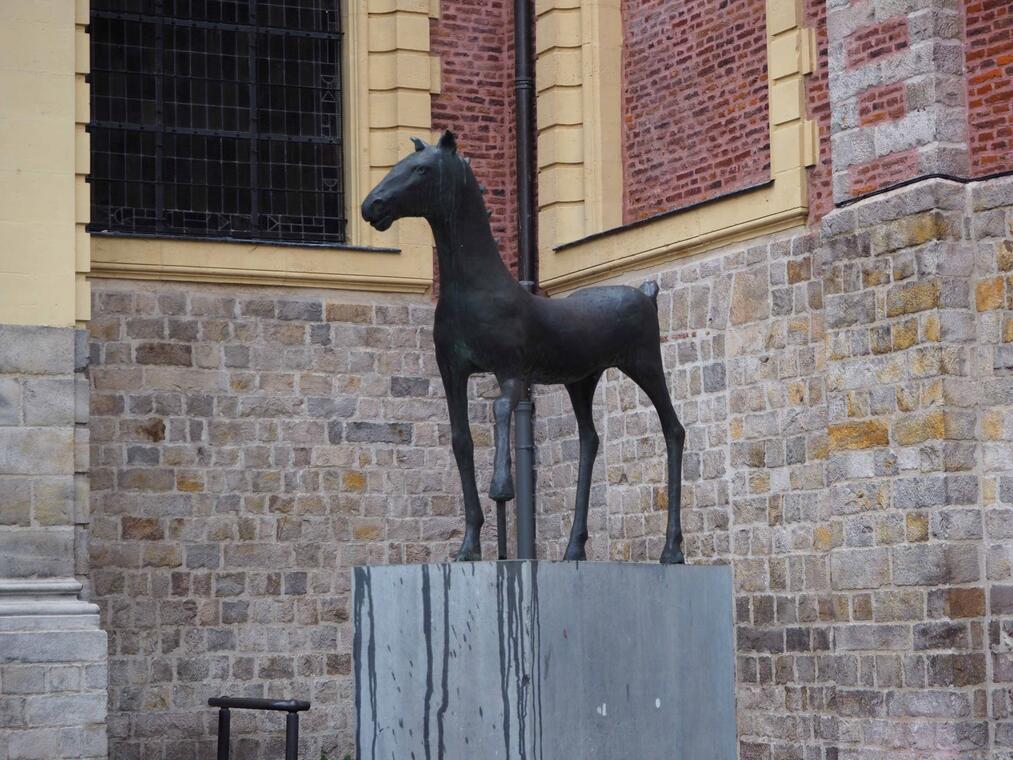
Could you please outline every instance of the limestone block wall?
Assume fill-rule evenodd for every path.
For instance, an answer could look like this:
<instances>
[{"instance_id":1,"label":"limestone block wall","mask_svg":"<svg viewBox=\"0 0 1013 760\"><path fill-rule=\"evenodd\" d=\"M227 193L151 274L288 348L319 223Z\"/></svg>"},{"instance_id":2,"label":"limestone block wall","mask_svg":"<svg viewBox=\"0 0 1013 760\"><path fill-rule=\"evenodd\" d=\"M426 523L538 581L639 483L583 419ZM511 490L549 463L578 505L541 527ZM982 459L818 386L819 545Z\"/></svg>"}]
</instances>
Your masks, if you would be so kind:
<instances>
[{"instance_id":1,"label":"limestone block wall","mask_svg":"<svg viewBox=\"0 0 1013 760\"><path fill-rule=\"evenodd\" d=\"M69 328L59 328L0 325L0 504L4 505L0 515L0 578L69 577L86 573L86 563L74 561L75 532L81 533L87 524L87 442L88 399L86 379L75 371L84 369L84 340L77 351L80 360L75 367L76 330Z\"/></svg>"},{"instance_id":2,"label":"limestone block wall","mask_svg":"<svg viewBox=\"0 0 1013 760\"><path fill-rule=\"evenodd\" d=\"M1013 492L1011 318L1013 183L1007 179L969 185L932 180L836 210L811 232L759 240L622 280L635 284L651 276L659 280L664 357L678 411L688 431L683 512L688 562L731 562L737 591L738 717L741 759L761 758L995 758L1010 755L1011 503ZM664 541L664 445L653 409L631 381L610 371L599 386L595 415L602 444L592 494L590 557L655 561ZM549 389L537 395L540 474L538 531L547 557L562 557L570 524L577 457L576 428L565 392Z\"/></svg>"},{"instance_id":3,"label":"limestone block wall","mask_svg":"<svg viewBox=\"0 0 1013 760\"><path fill-rule=\"evenodd\" d=\"M816 228L776 234L623 277L633 284L657 278L665 361L678 411L688 431L684 517L688 561L731 563L735 577L739 747L740 758L872 758L985 760L1011 753L1013 600L1013 180L968 184L933 179L836 209ZM315 703L304 724L304 753L350 751L352 722L348 567L355 564L444 560L456 546L463 522L442 393L431 349L432 302L425 296L97 280L91 326L92 562L95 593L110 640L110 747L124 756L199 756L210 751L215 724L205 698L217 693L306 697ZM665 498L663 442L654 411L630 380L610 371L599 386L595 413L602 442L592 495L590 557L655 562L663 541ZM540 555L558 559L567 541L577 466L576 426L564 390L538 392ZM279 752L281 724L239 714L236 750L253 759ZM471 393L480 489L488 484L490 380L478 379ZM488 523L484 555L494 557L495 532Z\"/></svg>"},{"instance_id":4,"label":"limestone block wall","mask_svg":"<svg viewBox=\"0 0 1013 760\"><path fill-rule=\"evenodd\" d=\"M105 659L106 635L98 629L97 607L78 600L78 594L89 582L87 559L88 523L88 389L85 377L87 343L83 332L70 328L0 325L0 757L11 760L34 758L105 758L106 668Z\"/></svg>"},{"instance_id":5,"label":"limestone block wall","mask_svg":"<svg viewBox=\"0 0 1013 760\"><path fill-rule=\"evenodd\" d=\"M222 694L310 699L314 707L302 719L303 757L340 756L352 751L353 716L349 587L352 565L443 561L457 548L464 526L443 393L431 345L432 303L428 296L95 280L91 328L93 542L95 594L110 641L110 748L114 757L211 757L216 717L206 706L207 697ZM235 756L251 760L283 754L284 719L237 711L233 718ZM471 390L480 489L487 489L491 462L488 382L478 379ZM484 531L486 557L495 556L495 520Z\"/></svg>"}]
</instances>

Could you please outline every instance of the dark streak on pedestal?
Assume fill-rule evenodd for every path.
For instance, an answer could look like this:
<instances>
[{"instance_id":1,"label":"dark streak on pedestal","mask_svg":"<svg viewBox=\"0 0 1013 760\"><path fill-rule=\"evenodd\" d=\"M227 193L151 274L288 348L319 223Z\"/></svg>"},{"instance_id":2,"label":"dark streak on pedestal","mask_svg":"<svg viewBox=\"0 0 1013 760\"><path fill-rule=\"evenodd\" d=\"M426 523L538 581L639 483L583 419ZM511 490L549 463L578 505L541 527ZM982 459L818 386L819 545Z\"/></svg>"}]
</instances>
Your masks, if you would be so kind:
<instances>
[{"instance_id":1,"label":"dark streak on pedestal","mask_svg":"<svg viewBox=\"0 0 1013 760\"><path fill-rule=\"evenodd\" d=\"M616 757L673 757L682 760L732 760L736 756L732 571L727 567L665 567L638 563L510 562L378 567L355 570L354 604L357 741L360 760L455 760L460 757L496 760L610 760ZM443 584L442 595L431 587L436 572ZM378 679L378 668L397 680Z\"/></svg>"}]
</instances>

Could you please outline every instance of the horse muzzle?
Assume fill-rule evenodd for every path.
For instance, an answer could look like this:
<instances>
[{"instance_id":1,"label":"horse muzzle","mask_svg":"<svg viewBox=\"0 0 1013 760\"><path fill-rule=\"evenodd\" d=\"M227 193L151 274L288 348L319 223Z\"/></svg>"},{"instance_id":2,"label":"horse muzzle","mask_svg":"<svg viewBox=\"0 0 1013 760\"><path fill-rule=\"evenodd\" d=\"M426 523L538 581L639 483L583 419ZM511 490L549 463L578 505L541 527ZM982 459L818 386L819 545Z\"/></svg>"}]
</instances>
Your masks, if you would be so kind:
<instances>
[{"instance_id":1,"label":"horse muzzle","mask_svg":"<svg viewBox=\"0 0 1013 760\"><path fill-rule=\"evenodd\" d=\"M371 193L363 202L361 209L363 219L379 231L384 231L390 228L397 217L389 205L382 198L374 198Z\"/></svg>"}]
</instances>

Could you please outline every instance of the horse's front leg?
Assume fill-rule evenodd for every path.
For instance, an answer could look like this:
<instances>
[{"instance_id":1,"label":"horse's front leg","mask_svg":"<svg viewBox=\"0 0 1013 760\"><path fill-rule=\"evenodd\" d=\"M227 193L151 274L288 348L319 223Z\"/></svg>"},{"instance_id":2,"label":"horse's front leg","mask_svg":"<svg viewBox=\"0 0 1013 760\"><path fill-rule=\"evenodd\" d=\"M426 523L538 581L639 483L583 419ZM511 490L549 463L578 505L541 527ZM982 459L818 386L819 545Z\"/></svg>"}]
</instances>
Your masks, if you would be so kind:
<instances>
[{"instance_id":1,"label":"horse's front leg","mask_svg":"<svg viewBox=\"0 0 1013 760\"><path fill-rule=\"evenodd\" d=\"M439 363L448 405L452 439L452 447L461 480L464 501L466 525L464 538L455 559L459 561L472 561L481 559L480 533L484 518L476 485L473 455L473 441L470 431L467 404L467 381L470 373L442 359Z\"/></svg>"},{"instance_id":2,"label":"horse's front leg","mask_svg":"<svg viewBox=\"0 0 1013 760\"><path fill-rule=\"evenodd\" d=\"M493 404L495 427L495 443L494 470L489 492L490 498L498 502L511 500L515 497L510 448L510 437L511 417L520 399L523 388L523 381L516 379L499 379L501 394Z\"/></svg>"}]
</instances>

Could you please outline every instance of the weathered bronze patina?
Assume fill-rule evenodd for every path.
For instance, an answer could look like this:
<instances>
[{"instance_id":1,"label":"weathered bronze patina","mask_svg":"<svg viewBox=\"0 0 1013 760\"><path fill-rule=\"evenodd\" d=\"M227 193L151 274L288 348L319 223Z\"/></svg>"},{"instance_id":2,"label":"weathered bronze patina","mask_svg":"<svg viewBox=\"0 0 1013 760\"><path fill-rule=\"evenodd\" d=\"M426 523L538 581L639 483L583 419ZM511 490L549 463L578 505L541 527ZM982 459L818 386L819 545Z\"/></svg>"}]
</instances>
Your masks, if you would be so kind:
<instances>
[{"instance_id":1,"label":"weathered bronze patina","mask_svg":"<svg viewBox=\"0 0 1013 760\"><path fill-rule=\"evenodd\" d=\"M480 188L467 160L458 154L454 136L446 131L435 146L413 137L415 152L401 160L362 202L362 217L378 230L386 230L399 217L423 217L430 223L437 247L440 286L434 329L436 355L448 400L453 449L462 482L467 527L457 560L480 560L480 530L484 520L476 485L466 397L468 377L480 371L495 374L502 394L494 403L495 455L490 497L500 502L514 498L510 453L510 417L526 384L565 384L579 424L580 454L575 516L565 557L572 560L584 559L592 469L599 443L592 417L592 400L603 370L617 366L646 392L659 414L667 446L668 523L661 563L683 563L680 511L681 471L685 434L670 400L661 357L656 284L648 281L638 288L623 286L589 287L557 300L530 294L518 283L502 261L490 227Z\"/></svg>"}]
</instances>

